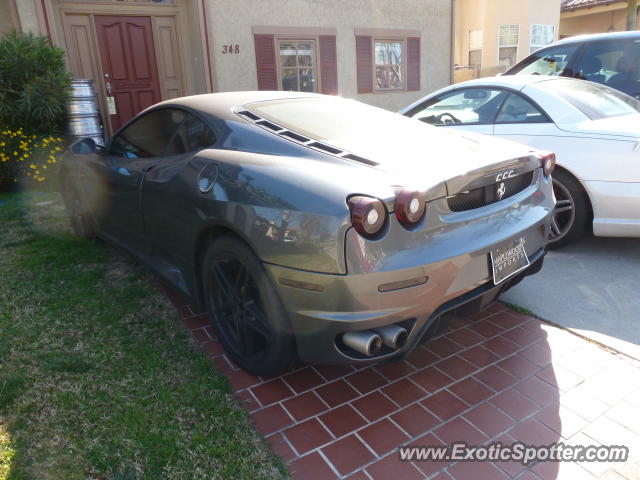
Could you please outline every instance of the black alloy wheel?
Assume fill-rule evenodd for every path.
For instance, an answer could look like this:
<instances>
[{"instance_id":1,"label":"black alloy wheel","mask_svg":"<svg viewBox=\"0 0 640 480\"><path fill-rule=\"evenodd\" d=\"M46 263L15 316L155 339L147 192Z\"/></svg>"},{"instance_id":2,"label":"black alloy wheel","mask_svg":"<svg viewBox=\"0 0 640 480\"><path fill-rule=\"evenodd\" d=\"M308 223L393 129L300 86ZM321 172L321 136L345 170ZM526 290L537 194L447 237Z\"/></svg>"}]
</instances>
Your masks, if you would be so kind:
<instances>
[{"instance_id":1,"label":"black alloy wheel","mask_svg":"<svg viewBox=\"0 0 640 480\"><path fill-rule=\"evenodd\" d=\"M283 371L290 367L295 359L295 344L287 318L274 287L259 261L250 249L238 237L226 236L215 241L206 253L202 267L204 290L207 302L207 307L217 334L226 351L236 363L246 370L257 375L274 375Z\"/></svg>"}]
</instances>

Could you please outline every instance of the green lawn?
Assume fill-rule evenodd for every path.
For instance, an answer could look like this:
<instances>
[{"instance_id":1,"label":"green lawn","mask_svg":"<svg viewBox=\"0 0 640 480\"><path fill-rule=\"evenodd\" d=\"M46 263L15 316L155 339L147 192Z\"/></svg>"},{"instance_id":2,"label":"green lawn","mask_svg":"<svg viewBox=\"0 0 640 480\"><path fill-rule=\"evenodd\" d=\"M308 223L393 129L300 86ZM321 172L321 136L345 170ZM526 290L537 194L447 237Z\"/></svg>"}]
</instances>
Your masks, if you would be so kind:
<instances>
[{"instance_id":1,"label":"green lawn","mask_svg":"<svg viewBox=\"0 0 640 480\"><path fill-rule=\"evenodd\" d=\"M54 194L0 194L0 480L62 479L94 479L125 480L141 479L282 478L288 476L280 460L274 456L249 423L248 417L232 396L228 384L181 326L175 310L157 288L152 277L128 257L102 243L75 239L68 229L60 197Z\"/></svg>"}]
</instances>

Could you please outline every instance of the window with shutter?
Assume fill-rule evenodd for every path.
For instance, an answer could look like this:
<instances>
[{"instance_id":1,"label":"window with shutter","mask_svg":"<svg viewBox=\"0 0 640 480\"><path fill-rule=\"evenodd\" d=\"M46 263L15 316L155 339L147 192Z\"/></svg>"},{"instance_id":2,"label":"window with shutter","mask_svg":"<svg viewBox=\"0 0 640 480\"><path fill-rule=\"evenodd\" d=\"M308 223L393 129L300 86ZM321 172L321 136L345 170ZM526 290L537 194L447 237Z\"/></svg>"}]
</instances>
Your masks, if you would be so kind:
<instances>
[{"instance_id":1,"label":"window with shutter","mask_svg":"<svg viewBox=\"0 0 640 480\"><path fill-rule=\"evenodd\" d=\"M421 54L420 47L421 37L410 35L415 31L399 30L356 29L356 49L357 89L360 94L365 93L399 91L420 91L420 60ZM372 35L364 35L370 31Z\"/></svg>"},{"instance_id":2,"label":"window with shutter","mask_svg":"<svg viewBox=\"0 0 640 480\"><path fill-rule=\"evenodd\" d=\"M336 36L325 33L333 33L334 29L323 29L288 27L253 27L255 44L258 85L259 90L274 90L315 92L334 95L338 93Z\"/></svg>"}]
</instances>

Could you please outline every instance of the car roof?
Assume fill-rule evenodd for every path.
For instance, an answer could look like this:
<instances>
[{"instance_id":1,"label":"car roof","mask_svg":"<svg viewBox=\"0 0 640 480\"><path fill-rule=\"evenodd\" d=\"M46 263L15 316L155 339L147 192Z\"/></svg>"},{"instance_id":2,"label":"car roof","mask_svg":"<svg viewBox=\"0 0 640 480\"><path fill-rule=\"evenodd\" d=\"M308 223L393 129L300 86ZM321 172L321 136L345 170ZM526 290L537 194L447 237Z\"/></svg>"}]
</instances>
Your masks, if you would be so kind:
<instances>
[{"instance_id":1,"label":"car roof","mask_svg":"<svg viewBox=\"0 0 640 480\"><path fill-rule=\"evenodd\" d=\"M321 98L326 96L317 94L305 92L275 91L237 91L233 92L225 92L195 95L171 99L158 103L149 109L160 107L184 107L215 116L223 120L237 119L233 112L233 108L243 105L251 103L285 99L308 98L316 97Z\"/></svg>"},{"instance_id":2,"label":"car roof","mask_svg":"<svg viewBox=\"0 0 640 480\"><path fill-rule=\"evenodd\" d=\"M625 31L621 32L610 32L606 33L584 34L569 37L565 38L553 43L552 45L564 44L571 43L578 43L594 41L599 40L603 40L621 38L635 37L640 38L640 31Z\"/></svg>"}]
</instances>

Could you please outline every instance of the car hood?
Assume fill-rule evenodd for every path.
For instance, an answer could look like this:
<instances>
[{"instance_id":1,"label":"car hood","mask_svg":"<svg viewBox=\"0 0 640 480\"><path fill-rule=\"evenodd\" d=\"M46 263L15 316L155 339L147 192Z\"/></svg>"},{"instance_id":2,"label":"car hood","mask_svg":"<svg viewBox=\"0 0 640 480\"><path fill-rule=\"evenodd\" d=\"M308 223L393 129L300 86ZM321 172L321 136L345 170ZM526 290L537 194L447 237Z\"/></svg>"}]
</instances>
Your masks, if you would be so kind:
<instances>
[{"instance_id":1,"label":"car hood","mask_svg":"<svg viewBox=\"0 0 640 480\"><path fill-rule=\"evenodd\" d=\"M559 124L558 128L565 131L575 133L600 136L627 137L634 139L640 139L640 114L631 114L595 120L590 120L574 124Z\"/></svg>"}]
</instances>

